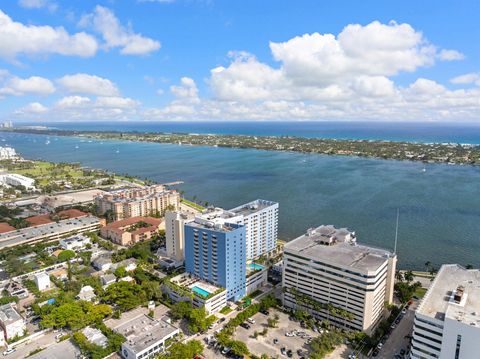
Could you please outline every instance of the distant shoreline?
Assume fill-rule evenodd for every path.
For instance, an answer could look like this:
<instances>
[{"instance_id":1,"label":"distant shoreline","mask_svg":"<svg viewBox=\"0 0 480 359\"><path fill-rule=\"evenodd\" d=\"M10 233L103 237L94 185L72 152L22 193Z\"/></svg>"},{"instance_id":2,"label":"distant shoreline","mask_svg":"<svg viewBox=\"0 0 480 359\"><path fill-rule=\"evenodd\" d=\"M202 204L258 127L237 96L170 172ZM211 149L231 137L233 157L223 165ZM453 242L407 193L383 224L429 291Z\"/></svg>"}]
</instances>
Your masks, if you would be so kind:
<instances>
[{"instance_id":1,"label":"distant shoreline","mask_svg":"<svg viewBox=\"0 0 480 359\"><path fill-rule=\"evenodd\" d=\"M77 136L100 140L122 140L142 142L165 143L183 145L235 148L246 148L276 151L287 151L305 153L375 158L383 159L406 160L428 163L439 163L469 165L480 165L480 145L443 143L430 143L395 141L365 140L352 140L298 137L292 136L271 136L237 135L183 133L148 132L92 131L63 130L43 128L14 128L1 130L7 132L57 136Z\"/></svg>"}]
</instances>

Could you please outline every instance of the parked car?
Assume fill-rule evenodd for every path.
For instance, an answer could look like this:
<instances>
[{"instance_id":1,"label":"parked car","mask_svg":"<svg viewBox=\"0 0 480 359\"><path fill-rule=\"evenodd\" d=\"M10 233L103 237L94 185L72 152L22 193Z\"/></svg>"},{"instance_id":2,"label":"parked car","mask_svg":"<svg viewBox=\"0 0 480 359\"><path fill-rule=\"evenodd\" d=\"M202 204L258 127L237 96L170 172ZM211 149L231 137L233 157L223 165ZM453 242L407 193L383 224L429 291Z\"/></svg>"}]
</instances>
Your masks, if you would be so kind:
<instances>
[{"instance_id":1,"label":"parked car","mask_svg":"<svg viewBox=\"0 0 480 359\"><path fill-rule=\"evenodd\" d=\"M287 350L287 355L290 359L293 355L293 354L292 350L288 349L290 350Z\"/></svg>"},{"instance_id":2,"label":"parked car","mask_svg":"<svg viewBox=\"0 0 480 359\"><path fill-rule=\"evenodd\" d=\"M285 336L289 337L293 337L294 335L294 334L290 332L286 332L285 335Z\"/></svg>"},{"instance_id":3,"label":"parked car","mask_svg":"<svg viewBox=\"0 0 480 359\"><path fill-rule=\"evenodd\" d=\"M281 350L280 349L282 355L286 355L286 348L284 347L282 347Z\"/></svg>"},{"instance_id":4,"label":"parked car","mask_svg":"<svg viewBox=\"0 0 480 359\"><path fill-rule=\"evenodd\" d=\"M10 348L8 349L3 352L3 356L6 356L11 354L17 351L16 350L15 348Z\"/></svg>"},{"instance_id":5,"label":"parked car","mask_svg":"<svg viewBox=\"0 0 480 359\"><path fill-rule=\"evenodd\" d=\"M247 329L247 330L251 328L252 327L248 324L246 323L242 323L239 325L245 329Z\"/></svg>"},{"instance_id":6,"label":"parked car","mask_svg":"<svg viewBox=\"0 0 480 359\"><path fill-rule=\"evenodd\" d=\"M273 339L273 344L277 344L278 343L278 339L276 338Z\"/></svg>"},{"instance_id":7,"label":"parked car","mask_svg":"<svg viewBox=\"0 0 480 359\"><path fill-rule=\"evenodd\" d=\"M267 310L260 310L260 314L261 313L265 315L269 315L269 311Z\"/></svg>"},{"instance_id":8,"label":"parked car","mask_svg":"<svg viewBox=\"0 0 480 359\"><path fill-rule=\"evenodd\" d=\"M247 321L252 324L255 324L255 320L251 318L248 318Z\"/></svg>"}]
</instances>

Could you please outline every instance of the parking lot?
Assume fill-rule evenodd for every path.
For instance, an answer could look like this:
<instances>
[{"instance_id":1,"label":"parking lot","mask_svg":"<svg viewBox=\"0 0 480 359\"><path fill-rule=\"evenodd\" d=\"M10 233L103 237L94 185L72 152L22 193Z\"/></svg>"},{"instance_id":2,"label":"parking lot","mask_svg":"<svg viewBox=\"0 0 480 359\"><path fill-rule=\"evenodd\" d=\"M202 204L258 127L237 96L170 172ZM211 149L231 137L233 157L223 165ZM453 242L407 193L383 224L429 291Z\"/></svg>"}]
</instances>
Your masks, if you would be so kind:
<instances>
[{"instance_id":1,"label":"parking lot","mask_svg":"<svg viewBox=\"0 0 480 359\"><path fill-rule=\"evenodd\" d=\"M254 325L250 323L250 329L238 327L235 334L235 339L245 342L251 352L257 355L266 354L272 357L281 356L288 357L281 353L281 349L285 347L285 352L291 349L293 358L308 357L308 346L306 343L308 337L314 338L320 334L308 329L301 328L300 323L288 320L288 315L278 311L270 310L269 316L259 313L251 318L255 321ZM274 318L274 314L278 314L279 320L276 328L268 328L267 321L268 318ZM296 331L299 333L306 333L303 338L297 335L287 337L284 333ZM255 338L253 337L254 331L261 332L266 328L268 331L265 336L259 335ZM304 352L300 355L296 354L299 349ZM279 341L275 345L274 342L275 339Z\"/></svg>"}]
</instances>

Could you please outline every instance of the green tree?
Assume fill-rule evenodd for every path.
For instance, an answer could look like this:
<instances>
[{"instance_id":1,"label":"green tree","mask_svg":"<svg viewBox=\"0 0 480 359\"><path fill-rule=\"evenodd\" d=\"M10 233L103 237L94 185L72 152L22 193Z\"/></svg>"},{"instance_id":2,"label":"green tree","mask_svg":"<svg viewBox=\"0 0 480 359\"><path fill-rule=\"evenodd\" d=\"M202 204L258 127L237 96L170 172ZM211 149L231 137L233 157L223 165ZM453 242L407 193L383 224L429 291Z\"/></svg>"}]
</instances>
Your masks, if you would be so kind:
<instances>
[{"instance_id":1,"label":"green tree","mask_svg":"<svg viewBox=\"0 0 480 359\"><path fill-rule=\"evenodd\" d=\"M411 270L404 272L404 278L407 282L408 283L412 282L414 280L414 276L412 271Z\"/></svg>"},{"instance_id":2,"label":"green tree","mask_svg":"<svg viewBox=\"0 0 480 359\"><path fill-rule=\"evenodd\" d=\"M120 281L109 286L105 292L103 299L108 302L112 302L116 304L121 311L127 311L135 308L140 305L146 301L145 293L139 285L132 283L124 281Z\"/></svg>"},{"instance_id":3,"label":"green tree","mask_svg":"<svg viewBox=\"0 0 480 359\"><path fill-rule=\"evenodd\" d=\"M168 350L168 353L159 356L160 359L168 359L177 358L188 359L192 358L196 355L202 353L204 348L201 342L197 340L190 340L185 343L179 342L172 344Z\"/></svg>"},{"instance_id":4,"label":"green tree","mask_svg":"<svg viewBox=\"0 0 480 359\"><path fill-rule=\"evenodd\" d=\"M58 259L61 263L62 262L68 261L76 256L76 253L72 250L64 250L58 255Z\"/></svg>"},{"instance_id":5,"label":"green tree","mask_svg":"<svg viewBox=\"0 0 480 359\"><path fill-rule=\"evenodd\" d=\"M244 342L236 340L232 340L230 343L230 347L233 353L240 356L245 355L245 356L249 354L249 351L247 346Z\"/></svg>"},{"instance_id":6,"label":"green tree","mask_svg":"<svg viewBox=\"0 0 480 359\"><path fill-rule=\"evenodd\" d=\"M115 276L118 278L122 278L127 276L128 274L128 273L125 268L126 267L120 266L114 272Z\"/></svg>"},{"instance_id":7,"label":"green tree","mask_svg":"<svg viewBox=\"0 0 480 359\"><path fill-rule=\"evenodd\" d=\"M171 316L175 319L181 319L189 317L190 314L193 308L191 302L183 301L181 301L176 303L171 307L170 312Z\"/></svg>"}]
</instances>

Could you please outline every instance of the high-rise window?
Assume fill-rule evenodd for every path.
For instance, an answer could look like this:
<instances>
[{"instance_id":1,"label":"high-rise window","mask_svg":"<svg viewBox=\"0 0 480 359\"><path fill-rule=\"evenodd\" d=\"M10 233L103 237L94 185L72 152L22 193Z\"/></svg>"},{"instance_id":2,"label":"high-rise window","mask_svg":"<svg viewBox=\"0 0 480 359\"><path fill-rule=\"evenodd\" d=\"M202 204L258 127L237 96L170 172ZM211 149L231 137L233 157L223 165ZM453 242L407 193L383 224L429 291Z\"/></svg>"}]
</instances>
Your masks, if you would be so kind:
<instances>
[{"instance_id":1,"label":"high-rise window","mask_svg":"<svg viewBox=\"0 0 480 359\"><path fill-rule=\"evenodd\" d=\"M459 359L460 357L460 352L462 336L461 335L457 335L456 349L455 354L455 359Z\"/></svg>"}]
</instances>

